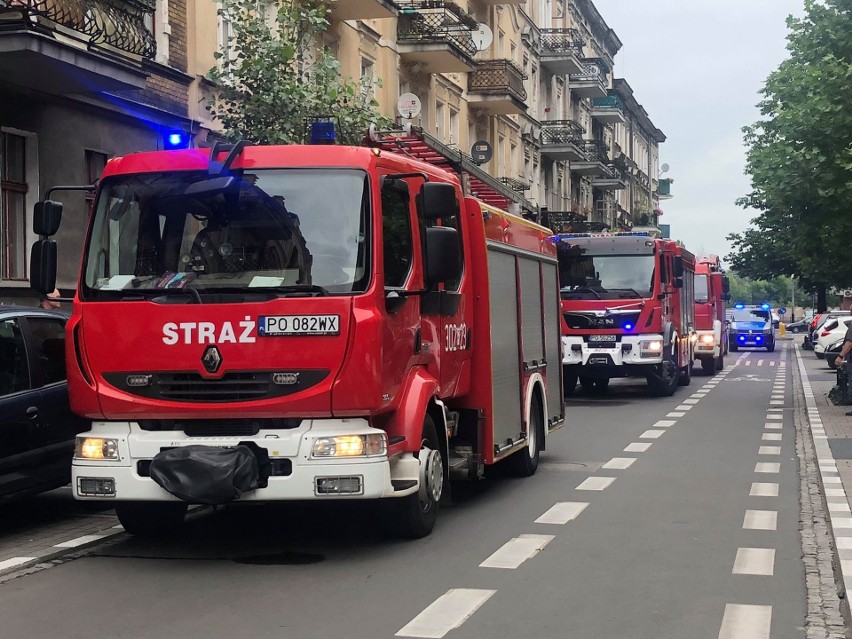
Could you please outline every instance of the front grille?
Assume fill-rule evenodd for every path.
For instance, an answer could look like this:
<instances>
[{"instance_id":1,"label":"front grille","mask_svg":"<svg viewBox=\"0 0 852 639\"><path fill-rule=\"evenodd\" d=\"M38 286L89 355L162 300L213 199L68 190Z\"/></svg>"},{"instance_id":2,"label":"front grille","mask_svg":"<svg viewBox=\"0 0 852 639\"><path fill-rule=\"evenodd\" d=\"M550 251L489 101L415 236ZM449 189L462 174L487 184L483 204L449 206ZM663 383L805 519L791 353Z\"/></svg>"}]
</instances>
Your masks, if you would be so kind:
<instances>
[{"instance_id":1,"label":"front grille","mask_svg":"<svg viewBox=\"0 0 852 639\"><path fill-rule=\"evenodd\" d=\"M629 325L635 329L639 318L640 312L616 312L603 316L597 316L592 313L575 312L564 312L564 318L569 328L574 329L622 329Z\"/></svg>"},{"instance_id":2,"label":"front grille","mask_svg":"<svg viewBox=\"0 0 852 639\"><path fill-rule=\"evenodd\" d=\"M180 420L138 420L141 430L149 432L176 431L182 432L191 437L248 436L256 435L261 429L268 430L295 429L299 427L302 419L294 418L271 418L267 419L258 418L254 419L202 419Z\"/></svg>"}]
</instances>

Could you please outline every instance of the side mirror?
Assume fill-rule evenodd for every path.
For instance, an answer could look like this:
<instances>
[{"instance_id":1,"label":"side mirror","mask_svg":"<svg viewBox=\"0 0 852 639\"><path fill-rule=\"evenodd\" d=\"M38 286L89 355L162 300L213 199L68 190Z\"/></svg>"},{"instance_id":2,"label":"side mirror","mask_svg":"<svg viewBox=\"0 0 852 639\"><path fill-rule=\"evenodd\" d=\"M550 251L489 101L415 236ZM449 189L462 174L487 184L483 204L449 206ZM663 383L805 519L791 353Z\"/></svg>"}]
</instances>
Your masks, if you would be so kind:
<instances>
[{"instance_id":1,"label":"side mirror","mask_svg":"<svg viewBox=\"0 0 852 639\"><path fill-rule=\"evenodd\" d=\"M674 263L673 267L674 271L674 276L677 280L677 278L682 278L684 272L683 263L683 258L680 256L674 256Z\"/></svg>"},{"instance_id":2,"label":"side mirror","mask_svg":"<svg viewBox=\"0 0 852 639\"><path fill-rule=\"evenodd\" d=\"M57 233L61 221L63 206L61 203L48 200L38 202L34 205L33 224L33 229L35 234L41 236L51 236Z\"/></svg>"},{"instance_id":3,"label":"side mirror","mask_svg":"<svg viewBox=\"0 0 852 639\"><path fill-rule=\"evenodd\" d=\"M440 283L450 282L460 279L462 267L460 253L460 243L457 230L450 227L431 227L426 229L425 241L426 247L425 282L428 290Z\"/></svg>"},{"instance_id":4,"label":"side mirror","mask_svg":"<svg viewBox=\"0 0 852 639\"><path fill-rule=\"evenodd\" d=\"M726 302L729 301L730 301L731 297L730 293L728 292L723 292L721 296L721 300Z\"/></svg>"},{"instance_id":5,"label":"side mirror","mask_svg":"<svg viewBox=\"0 0 852 639\"><path fill-rule=\"evenodd\" d=\"M459 203L456 197L455 187L451 184L445 183L427 182L422 185L421 190L417 197L417 203L420 216L427 221L458 215L459 211Z\"/></svg>"},{"instance_id":6,"label":"side mirror","mask_svg":"<svg viewBox=\"0 0 852 639\"><path fill-rule=\"evenodd\" d=\"M31 248L30 271L30 286L36 291L43 294L51 293L56 287L57 263L57 244L54 240L42 239L35 242Z\"/></svg>"},{"instance_id":7,"label":"side mirror","mask_svg":"<svg viewBox=\"0 0 852 639\"><path fill-rule=\"evenodd\" d=\"M674 288L679 289L683 287L683 278L679 276L674 278L673 283Z\"/></svg>"}]
</instances>

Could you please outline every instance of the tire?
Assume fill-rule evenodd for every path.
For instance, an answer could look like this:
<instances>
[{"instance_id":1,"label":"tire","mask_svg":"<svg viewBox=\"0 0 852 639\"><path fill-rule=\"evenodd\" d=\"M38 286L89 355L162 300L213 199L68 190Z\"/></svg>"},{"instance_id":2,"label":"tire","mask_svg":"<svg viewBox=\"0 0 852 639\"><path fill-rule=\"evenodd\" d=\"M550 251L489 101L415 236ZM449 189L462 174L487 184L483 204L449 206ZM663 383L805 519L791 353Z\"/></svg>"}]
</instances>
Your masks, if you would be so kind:
<instances>
[{"instance_id":1,"label":"tire","mask_svg":"<svg viewBox=\"0 0 852 639\"><path fill-rule=\"evenodd\" d=\"M774 340L766 347L766 351L772 353L770 352L774 352L775 348L775 344Z\"/></svg>"},{"instance_id":2,"label":"tire","mask_svg":"<svg viewBox=\"0 0 852 639\"><path fill-rule=\"evenodd\" d=\"M663 397L673 395L679 383L679 371L677 363L674 359L673 346L670 346L665 360L661 365L661 371L662 375L649 375L647 379L652 395Z\"/></svg>"},{"instance_id":3,"label":"tire","mask_svg":"<svg viewBox=\"0 0 852 639\"><path fill-rule=\"evenodd\" d=\"M691 382L691 377L692 361L690 360L685 367L681 368L678 377L678 386L689 386Z\"/></svg>"},{"instance_id":4,"label":"tire","mask_svg":"<svg viewBox=\"0 0 852 639\"><path fill-rule=\"evenodd\" d=\"M714 360L715 364L716 371L720 371L724 369L725 364L724 363L724 354L720 354L720 356Z\"/></svg>"},{"instance_id":5,"label":"tire","mask_svg":"<svg viewBox=\"0 0 852 639\"><path fill-rule=\"evenodd\" d=\"M594 387L596 391L601 392L605 392L608 388L610 382L610 378L596 378L594 381Z\"/></svg>"},{"instance_id":6,"label":"tire","mask_svg":"<svg viewBox=\"0 0 852 639\"><path fill-rule=\"evenodd\" d=\"M814 351L815 356L819 359L824 359L824 352L818 352Z\"/></svg>"},{"instance_id":7,"label":"tire","mask_svg":"<svg viewBox=\"0 0 852 639\"><path fill-rule=\"evenodd\" d=\"M589 392L593 390L595 386L595 379L590 377L580 376L579 381L581 386L585 391Z\"/></svg>"},{"instance_id":8,"label":"tire","mask_svg":"<svg viewBox=\"0 0 852 639\"><path fill-rule=\"evenodd\" d=\"M423 538L431 533L437 520L439 505L444 486L444 472L445 464L440 449L440 443L432 416L426 415L421 436L421 448L419 452L421 485L418 491L408 496L389 500L387 504L388 508L385 514L385 521L387 529L396 536L411 539Z\"/></svg>"},{"instance_id":9,"label":"tire","mask_svg":"<svg viewBox=\"0 0 852 639\"><path fill-rule=\"evenodd\" d=\"M529 433L527 438L528 446L512 454L507 460L512 474L519 477L528 477L534 475L539 464L542 438L544 437L544 418L539 396L536 392L533 398L530 413Z\"/></svg>"},{"instance_id":10,"label":"tire","mask_svg":"<svg viewBox=\"0 0 852 639\"><path fill-rule=\"evenodd\" d=\"M701 361L701 365L704 375L711 376L714 374L717 369L717 360L714 358L702 358Z\"/></svg>"},{"instance_id":11,"label":"tire","mask_svg":"<svg viewBox=\"0 0 852 639\"><path fill-rule=\"evenodd\" d=\"M115 509L119 521L126 531L133 535L149 537L163 537L176 534L180 529L189 505L184 502L140 502L120 502L116 504Z\"/></svg>"},{"instance_id":12,"label":"tire","mask_svg":"<svg viewBox=\"0 0 852 639\"><path fill-rule=\"evenodd\" d=\"M563 373L563 396L566 397L570 396L574 393L577 383L578 379L578 375L571 375Z\"/></svg>"},{"instance_id":13,"label":"tire","mask_svg":"<svg viewBox=\"0 0 852 639\"><path fill-rule=\"evenodd\" d=\"M837 370L837 365L836 367L835 362L837 355L838 354L833 354L835 355L830 355L824 358L828 366L831 370Z\"/></svg>"}]
</instances>

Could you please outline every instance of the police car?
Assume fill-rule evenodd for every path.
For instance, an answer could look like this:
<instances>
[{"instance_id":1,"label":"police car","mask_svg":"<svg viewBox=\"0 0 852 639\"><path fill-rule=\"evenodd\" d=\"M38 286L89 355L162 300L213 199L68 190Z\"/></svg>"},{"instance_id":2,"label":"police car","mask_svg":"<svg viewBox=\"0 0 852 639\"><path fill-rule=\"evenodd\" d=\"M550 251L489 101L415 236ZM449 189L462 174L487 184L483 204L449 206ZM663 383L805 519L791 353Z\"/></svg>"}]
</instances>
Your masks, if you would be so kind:
<instances>
[{"instance_id":1,"label":"police car","mask_svg":"<svg viewBox=\"0 0 852 639\"><path fill-rule=\"evenodd\" d=\"M775 347L775 328L772 316L770 304L754 305L736 304L730 316L729 350L735 352L741 347L751 347L764 348L769 352L773 352Z\"/></svg>"}]
</instances>

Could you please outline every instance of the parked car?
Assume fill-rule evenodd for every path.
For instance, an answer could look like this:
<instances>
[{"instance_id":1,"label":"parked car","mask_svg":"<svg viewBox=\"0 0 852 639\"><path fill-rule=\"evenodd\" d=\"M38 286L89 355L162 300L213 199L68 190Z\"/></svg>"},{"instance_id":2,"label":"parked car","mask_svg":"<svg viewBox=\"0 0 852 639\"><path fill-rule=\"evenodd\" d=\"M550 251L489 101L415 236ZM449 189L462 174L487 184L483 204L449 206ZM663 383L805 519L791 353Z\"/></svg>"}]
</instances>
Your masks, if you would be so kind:
<instances>
[{"instance_id":1,"label":"parked car","mask_svg":"<svg viewBox=\"0 0 852 639\"><path fill-rule=\"evenodd\" d=\"M836 370L835 362L841 351L844 340L841 336L841 339L829 345L824 352L824 359L830 369Z\"/></svg>"},{"instance_id":2,"label":"parked car","mask_svg":"<svg viewBox=\"0 0 852 639\"><path fill-rule=\"evenodd\" d=\"M65 325L69 315L61 311L0 305L0 501L48 490L67 484L71 475L71 461L75 435L90 428L89 423L71 412L68 400L65 363Z\"/></svg>"},{"instance_id":3,"label":"parked car","mask_svg":"<svg viewBox=\"0 0 852 639\"><path fill-rule=\"evenodd\" d=\"M795 334L805 333L809 324L810 324L811 318L806 318L786 325L786 331Z\"/></svg>"},{"instance_id":4,"label":"parked car","mask_svg":"<svg viewBox=\"0 0 852 639\"><path fill-rule=\"evenodd\" d=\"M817 338L814 344L814 353L819 358L823 358L826 350L828 346L835 343L838 339L842 339L848 329L849 323L852 322L852 318L847 319L839 318L832 318L827 321L815 334Z\"/></svg>"},{"instance_id":5,"label":"parked car","mask_svg":"<svg viewBox=\"0 0 852 639\"><path fill-rule=\"evenodd\" d=\"M819 335L819 333L823 326L830 320L840 317L849 316L850 312L848 311L827 311L817 316L811 323L809 337L810 345L812 348L816 345Z\"/></svg>"}]
</instances>

